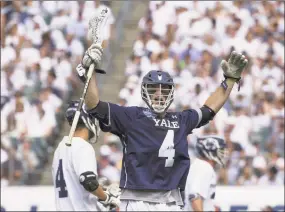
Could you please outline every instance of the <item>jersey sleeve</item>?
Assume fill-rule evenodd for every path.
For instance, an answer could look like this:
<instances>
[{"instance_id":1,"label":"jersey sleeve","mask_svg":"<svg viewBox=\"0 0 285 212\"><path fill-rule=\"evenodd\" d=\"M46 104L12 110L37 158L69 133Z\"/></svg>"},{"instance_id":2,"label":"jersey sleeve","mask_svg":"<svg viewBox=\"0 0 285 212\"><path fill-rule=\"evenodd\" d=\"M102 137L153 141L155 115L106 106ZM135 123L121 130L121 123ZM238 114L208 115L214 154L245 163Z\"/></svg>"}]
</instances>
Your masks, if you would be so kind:
<instances>
[{"instance_id":1,"label":"jersey sleeve","mask_svg":"<svg viewBox=\"0 0 285 212\"><path fill-rule=\"evenodd\" d=\"M137 109L136 107L125 107L110 103L107 103L108 107L107 113L107 117L106 121L100 121L100 126L103 132L110 132L114 134L119 135L123 134L128 130L134 119L136 117Z\"/></svg>"},{"instance_id":2,"label":"jersey sleeve","mask_svg":"<svg viewBox=\"0 0 285 212\"><path fill-rule=\"evenodd\" d=\"M83 173L89 171L94 172L97 176L97 166L95 152L93 148L90 144L86 142L86 144L80 146L79 148L73 149L73 153L72 157L74 169L78 177Z\"/></svg>"},{"instance_id":3,"label":"jersey sleeve","mask_svg":"<svg viewBox=\"0 0 285 212\"><path fill-rule=\"evenodd\" d=\"M209 192L211 182L212 174L210 167L201 164L200 166L194 165L191 167L190 165L190 169L187 181L186 190L188 197L186 198L189 198L189 195L194 194L198 194L205 199L206 199Z\"/></svg>"},{"instance_id":4,"label":"jersey sleeve","mask_svg":"<svg viewBox=\"0 0 285 212\"><path fill-rule=\"evenodd\" d=\"M184 110L182 113L182 121L185 125L187 129L189 134L191 133L194 128L198 127L198 126L201 121L202 117L202 113L200 109L190 109L188 110Z\"/></svg>"}]
</instances>

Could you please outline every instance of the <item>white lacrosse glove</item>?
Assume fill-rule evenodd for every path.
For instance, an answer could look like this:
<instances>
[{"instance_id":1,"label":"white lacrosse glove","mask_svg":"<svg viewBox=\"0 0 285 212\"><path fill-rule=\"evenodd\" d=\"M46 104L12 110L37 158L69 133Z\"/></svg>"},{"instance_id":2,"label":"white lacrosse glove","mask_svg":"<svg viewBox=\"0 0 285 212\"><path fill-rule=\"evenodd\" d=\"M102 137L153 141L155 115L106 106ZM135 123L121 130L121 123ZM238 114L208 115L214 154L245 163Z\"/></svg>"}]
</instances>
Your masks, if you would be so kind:
<instances>
[{"instance_id":1,"label":"white lacrosse glove","mask_svg":"<svg viewBox=\"0 0 285 212\"><path fill-rule=\"evenodd\" d=\"M99 67L101 62L103 53L103 49L101 45L99 44L92 44L85 53L84 55L81 63L82 63L83 68L88 69L91 64L93 63L96 66L94 67Z\"/></svg>"},{"instance_id":2,"label":"white lacrosse glove","mask_svg":"<svg viewBox=\"0 0 285 212\"><path fill-rule=\"evenodd\" d=\"M105 207L110 207L110 209L114 208L119 207L120 203L120 201L121 189L115 184L110 184L112 185L108 186L105 192L105 193L107 196L107 197L105 201L99 200L100 203Z\"/></svg>"},{"instance_id":3,"label":"white lacrosse glove","mask_svg":"<svg viewBox=\"0 0 285 212\"><path fill-rule=\"evenodd\" d=\"M106 74L106 72L104 70L96 68L100 66L103 50L100 44L92 44L85 53L83 57L82 62L76 67L76 71L78 76L83 83L85 83L87 78L87 71L90 65L93 63L95 64L95 72L98 73L102 74Z\"/></svg>"},{"instance_id":4,"label":"white lacrosse glove","mask_svg":"<svg viewBox=\"0 0 285 212\"><path fill-rule=\"evenodd\" d=\"M227 78L235 79L238 84L240 89L240 83L241 75L246 66L248 62L248 61L245 56L240 53L238 53L235 51L233 51L230 56L229 60L228 61L222 60L221 65L221 67L224 73L224 76L227 80Z\"/></svg>"}]
</instances>

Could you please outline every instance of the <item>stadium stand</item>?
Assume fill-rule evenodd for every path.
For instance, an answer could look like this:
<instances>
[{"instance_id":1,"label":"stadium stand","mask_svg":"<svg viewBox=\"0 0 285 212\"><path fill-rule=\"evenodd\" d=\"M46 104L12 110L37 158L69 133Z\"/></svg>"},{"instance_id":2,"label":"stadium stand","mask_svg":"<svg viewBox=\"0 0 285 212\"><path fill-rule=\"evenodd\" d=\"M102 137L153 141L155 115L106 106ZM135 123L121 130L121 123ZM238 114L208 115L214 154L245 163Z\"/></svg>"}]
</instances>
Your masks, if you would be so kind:
<instances>
[{"instance_id":1,"label":"stadium stand","mask_svg":"<svg viewBox=\"0 0 285 212\"><path fill-rule=\"evenodd\" d=\"M193 158L195 154L194 149L196 135L217 134L224 136L230 148L230 152L227 166L219 171L219 184L236 185L275 185L284 184L284 9L284 1L262 1L258 2L234 1L208 1L204 2L194 1L151 1L146 12L137 25L139 32L133 44L132 51L125 63L125 82L118 95L117 103L125 106L144 105L140 95L140 83L143 75L151 69L162 69L169 72L174 78L176 84L175 99L169 110L179 110L200 107L211 92L220 84L223 77L219 65L222 59L227 59L232 50L243 52L249 59L250 63L243 76L241 91L235 87L229 101L208 126L194 131L189 137L189 153ZM83 53L88 46L86 39L86 29L90 14L98 8L96 1L76 2L49 1L45 2L29 1L1 2L1 186L10 185L31 185L40 184L41 174L48 164L48 159L64 129L62 112L67 101L71 98L79 83L72 71L81 59ZM114 135L104 134L104 143L97 152L99 173L102 181L118 182L120 178L122 147L118 138ZM110 27L106 34L106 39L112 39L112 26L115 20L111 18L109 22Z\"/></svg>"}]
</instances>

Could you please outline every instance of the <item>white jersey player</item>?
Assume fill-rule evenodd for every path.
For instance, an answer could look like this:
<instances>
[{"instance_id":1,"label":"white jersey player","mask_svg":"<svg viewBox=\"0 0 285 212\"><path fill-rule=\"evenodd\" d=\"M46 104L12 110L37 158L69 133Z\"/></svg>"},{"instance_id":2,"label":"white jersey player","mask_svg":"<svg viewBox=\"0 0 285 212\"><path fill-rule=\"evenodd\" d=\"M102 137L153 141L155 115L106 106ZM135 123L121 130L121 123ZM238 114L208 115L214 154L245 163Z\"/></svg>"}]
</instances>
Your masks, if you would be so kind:
<instances>
[{"instance_id":1,"label":"white jersey player","mask_svg":"<svg viewBox=\"0 0 285 212\"><path fill-rule=\"evenodd\" d=\"M56 149L54 155L52 167L53 180L55 188L56 211L97 211L108 207L111 208L119 206L119 200L120 190L118 186L112 185L105 190L99 185L97 178L97 166L95 152L92 146L88 141L97 140L100 128L98 126L97 120L91 121L86 112L82 110L74 135L71 146L66 146L66 142L69 136L65 136ZM79 101L72 101L66 112L66 118L71 126ZM98 201L102 204L100 208Z\"/></svg>"},{"instance_id":2,"label":"white jersey player","mask_svg":"<svg viewBox=\"0 0 285 212\"><path fill-rule=\"evenodd\" d=\"M221 138L213 136L206 136L198 138L196 145L196 149L198 156L191 164L189 172L187 179L185 191L185 211L215 211L215 208L213 200L215 197L215 190L217 182L217 177L213 167L217 163L224 166L224 161L226 153L226 146L225 141Z\"/></svg>"}]
</instances>

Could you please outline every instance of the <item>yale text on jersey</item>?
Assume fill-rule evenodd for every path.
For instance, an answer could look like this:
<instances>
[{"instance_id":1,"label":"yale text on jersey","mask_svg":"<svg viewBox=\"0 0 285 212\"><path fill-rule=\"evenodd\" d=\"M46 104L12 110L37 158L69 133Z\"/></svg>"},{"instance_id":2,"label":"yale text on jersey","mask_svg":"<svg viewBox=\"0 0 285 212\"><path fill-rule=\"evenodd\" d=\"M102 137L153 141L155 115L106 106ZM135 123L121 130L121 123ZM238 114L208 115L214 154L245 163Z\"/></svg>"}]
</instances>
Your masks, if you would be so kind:
<instances>
[{"instance_id":1,"label":"yale text on jersey","mask_svg":"<svg viewBox=\"0 0 285 212\"><path fill-rule=\"evenodd\" d=\"M166 128L170 128L174 129L179 128L179 124L178 121L171 121L163 119L157 119L153 118L154 122L155 122L155 126L166 127Z\"/></svg>"}]
</instances>

